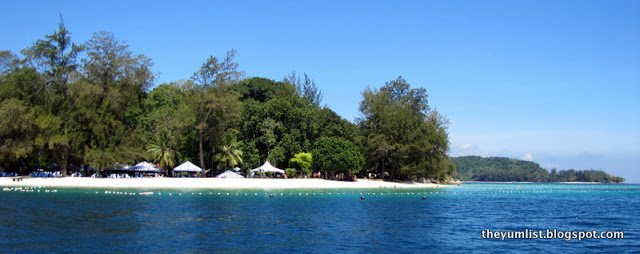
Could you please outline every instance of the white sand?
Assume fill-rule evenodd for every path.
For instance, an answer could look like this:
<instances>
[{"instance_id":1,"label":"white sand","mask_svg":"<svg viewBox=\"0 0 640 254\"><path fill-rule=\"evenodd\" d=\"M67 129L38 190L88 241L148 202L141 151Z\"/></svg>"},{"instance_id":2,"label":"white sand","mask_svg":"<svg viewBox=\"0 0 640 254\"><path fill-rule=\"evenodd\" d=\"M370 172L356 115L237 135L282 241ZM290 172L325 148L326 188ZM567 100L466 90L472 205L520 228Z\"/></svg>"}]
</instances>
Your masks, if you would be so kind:
<instances>
[{"instance_id":1,"label":"white sand","mask_svg":"<svg viewBox=\"0 0 640 254\"><path fill-rule=\"evenodd\" d=\"M453 185L447 185L427 183L399 183L374 180L358 180L355 182L335 181L318 179L231 179L209 178L149 178L115 179L93 178L83 177L45 178L25 178L21 181L15 182L9 177L4 177L0 179L0 186L8 187L23 186L38 187L63 187L86 188L131 188L154 189L168 188L189 189L360 189L383 188L431 188L448 187Z\"/></svg>"}]
</instances>

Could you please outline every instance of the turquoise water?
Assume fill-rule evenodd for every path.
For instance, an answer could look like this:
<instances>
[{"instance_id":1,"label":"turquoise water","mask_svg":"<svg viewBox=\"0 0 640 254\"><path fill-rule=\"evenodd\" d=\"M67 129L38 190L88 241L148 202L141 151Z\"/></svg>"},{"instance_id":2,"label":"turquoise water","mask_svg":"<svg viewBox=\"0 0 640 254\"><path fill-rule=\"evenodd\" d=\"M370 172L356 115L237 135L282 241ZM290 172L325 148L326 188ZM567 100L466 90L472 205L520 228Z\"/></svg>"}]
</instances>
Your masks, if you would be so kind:
<instances>
[{"instance_id":1,"label":"turquoise water","mask_svg":"<svg viewBox=\"0 0 640 254\"><path fill-rule=\"evenodd\" d=\"M285 252L306 253L451 253L522 252L583 253L587 252L630 253L640 251L640 185L562 184L466 184L459 187L428 190L373 189L369 190L277 191L152 190L154 195L140 196L141 190L46 189L8 190L0 192L0 253L211 253L281 253ZM541 239L499 240L481 238L481 230L521 230L536 229L624 231L626 239L587 239L583 240Z\"/></svg>"}]
</instances>

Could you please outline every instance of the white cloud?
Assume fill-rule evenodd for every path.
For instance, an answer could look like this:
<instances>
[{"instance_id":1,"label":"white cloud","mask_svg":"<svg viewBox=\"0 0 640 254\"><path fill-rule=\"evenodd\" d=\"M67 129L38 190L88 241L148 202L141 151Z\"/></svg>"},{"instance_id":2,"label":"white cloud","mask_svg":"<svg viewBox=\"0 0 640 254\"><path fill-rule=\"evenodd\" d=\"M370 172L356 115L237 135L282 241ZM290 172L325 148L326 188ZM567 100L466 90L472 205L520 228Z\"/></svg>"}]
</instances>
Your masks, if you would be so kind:
<instances>
[{"instance_id":1,"label":"white cloud","mask_svg":"<svg viewBox=\"0 0 640 254\"><path fill-rule=\"evenodd\" d=\"M533 155L530 153L525 153L522 158L523 160L532 161L533 161Z\"/></svg>"}]
</instances>

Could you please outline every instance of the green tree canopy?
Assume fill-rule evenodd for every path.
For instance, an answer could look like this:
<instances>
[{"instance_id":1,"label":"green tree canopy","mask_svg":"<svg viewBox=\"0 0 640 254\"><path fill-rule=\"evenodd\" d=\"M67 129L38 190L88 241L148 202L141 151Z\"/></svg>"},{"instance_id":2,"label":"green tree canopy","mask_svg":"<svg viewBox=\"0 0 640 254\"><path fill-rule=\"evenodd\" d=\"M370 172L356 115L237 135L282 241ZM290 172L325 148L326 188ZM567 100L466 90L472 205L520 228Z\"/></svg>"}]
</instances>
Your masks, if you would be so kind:
<instances>
[{"instance_id":1,"label":"green tree canopy","mask_svg":"<svg viewBox=\"0 0 640 254\"><path fill-rule=\"evenodd\" d=\"M179 153L177 152L175 139L173 139L171 134L168 130L163 130L155 136L151 143L147 145L147 152L150 158L154 163L158 163L161 169L164 169L166 173L178 163Z\"/></svg>"},{"instance_id":2,"label":"green tree canopy","mask_svg":"<svg viewBox=\"0 0 640 254\"><path fill-rule=\"evenodd\" d=\"M363 93L363 100L360 105L360 109L363 115L359 122L360 129L362 136L361 142L367 158L366 166L368 171L372 172L389 173L391 178L407 179L426 178L439 178L447 175L440 172L448 172L449 168L441 168L441 161L448 159L447 155L448 149L447 121L435 111L429 108L426 88L412 88L401 76L398 79L388 82L382 87L376 90L368 89Z\"/></svg>"},{"instance_id":3,"label":"green tree canopy","mask_svg":"<svg viewBox=\"0 0 640 254\"><path fill-rule=\"evenodd\" d=\"M237 131L233 130L224 134L223 141L219 148L218 152L215 157L216 161L222 166L229 168L237 166L243 163L243 151L241 150L242 144L237 141Z\"/></svg>"},{"instance_id":4,"label":"green tree canopy","mask_svg":"<svg viewBox=\"0 0 640 254\"><path fill-rule=\"evenodd\" d=\"M313 158L312 153L304 152L300 153L298 153L293 156L294 157L289 160L290 164L295 166L299 169L306 174L310 173L311 166L313 165Z\"/></svg>"},{"instance_id":5,"label":"green tree canopy","mask_svg":"<svg viewBox=\"0 0 640 254\"><path fill-rule=\"evenodd\" d=\"M314 154L313 163L313 169L334 174L332 173L346 173L355 174L360 172L364 163L364 159L358 147L354 144L346 139L335 137L322 137L315 142L312 154Z\"/></svg>"}]
</instances>

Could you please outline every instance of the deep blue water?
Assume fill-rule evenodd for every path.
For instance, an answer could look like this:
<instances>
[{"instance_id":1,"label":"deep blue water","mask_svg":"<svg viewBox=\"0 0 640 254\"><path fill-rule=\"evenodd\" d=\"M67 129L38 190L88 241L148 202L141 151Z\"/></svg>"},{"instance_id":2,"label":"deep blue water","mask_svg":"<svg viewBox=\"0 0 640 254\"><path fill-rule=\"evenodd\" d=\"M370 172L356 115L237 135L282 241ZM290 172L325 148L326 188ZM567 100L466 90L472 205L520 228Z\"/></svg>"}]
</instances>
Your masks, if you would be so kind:
<instances>
[{"instance_id":1,"label":"deep blue water","mask_svg":"<svg viewBox=\"0 0 640 254\"><path fill-rule=\"evenodd\" d=\"M35 189L27 191L0 191L0 253L283 253L287 252L304 253L505 253L520 252L583 253L587 252L640 253L640 185L611 185L591 184L581 185L549 184L465 184L459 187L428 190L398 190L392 189L307 191L267 191L153 190L153 196L126 195L111 192L139 193L141 190L116 190L58 189ZM566 231L573 230L624 231L625 239L586 239L582 241L557 239L517 239L508 240L482 239L481 230L522 230L527 229L541 230L552 228Z\"/></svg>"}]
</instances>

